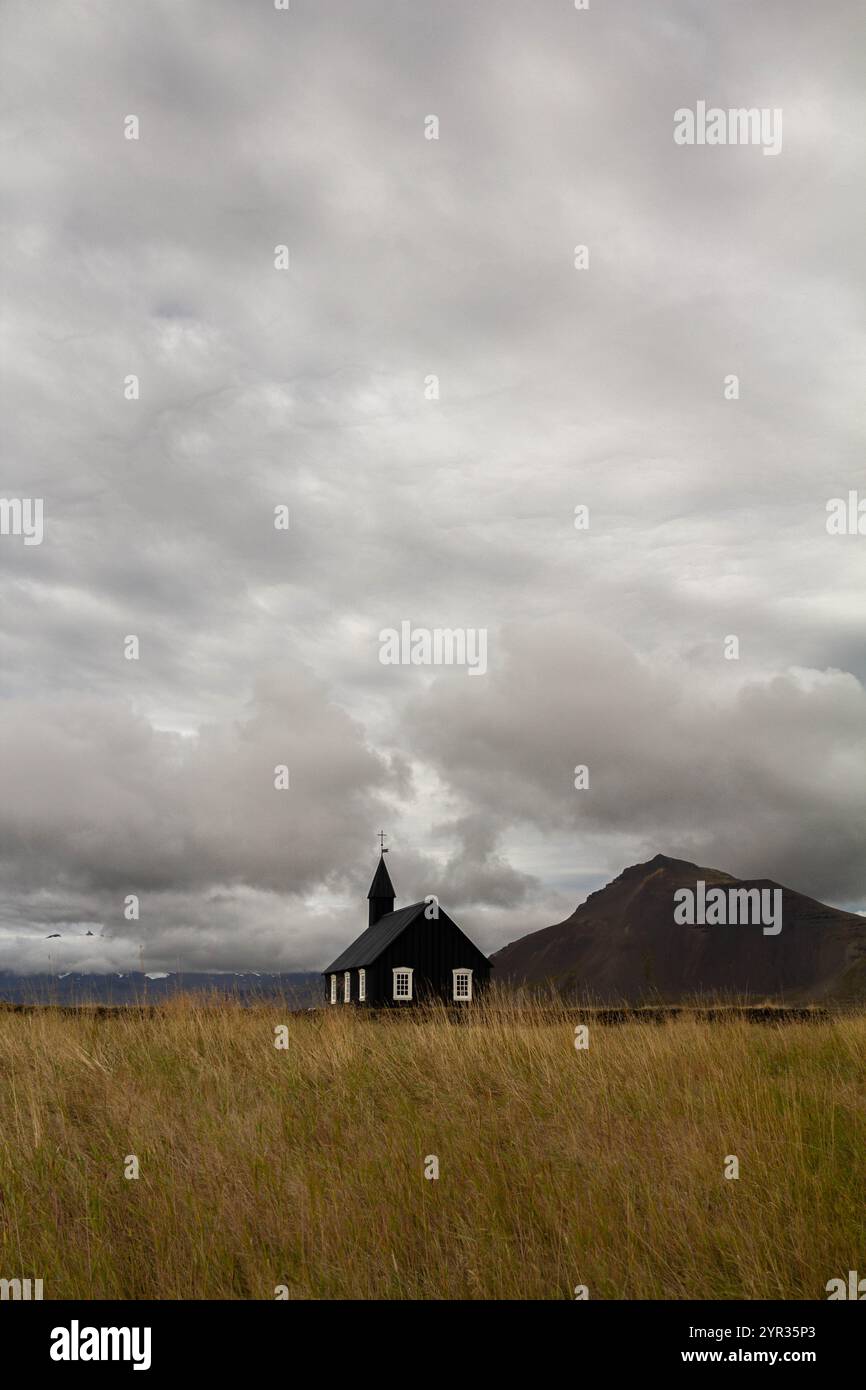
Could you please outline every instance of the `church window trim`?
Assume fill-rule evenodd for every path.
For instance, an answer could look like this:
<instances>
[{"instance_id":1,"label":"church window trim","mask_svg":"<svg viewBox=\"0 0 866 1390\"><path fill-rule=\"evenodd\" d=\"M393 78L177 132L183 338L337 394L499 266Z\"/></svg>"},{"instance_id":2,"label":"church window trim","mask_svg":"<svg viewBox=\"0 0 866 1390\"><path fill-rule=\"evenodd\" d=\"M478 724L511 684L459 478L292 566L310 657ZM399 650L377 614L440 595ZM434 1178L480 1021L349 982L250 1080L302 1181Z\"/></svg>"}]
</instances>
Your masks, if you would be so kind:
<instances>
[{"instance_id":1,"label":"church window trim","mask_svg":"<svg viewBox=\"0 0 866 1390\"><path fill-rule=\"evenodd\" d=\"M453 973L453 1000L459 1002L470 1002L472 998L472 968L454 968Z\"/></svg>"},{"instance_id":2,"label":"church window trim","mask_svg":"<svg viewBox=\"0 0 866 1390\"><path fill-rule=\"evenodd\" d=\"M401 1002L411 1002L413 997L413 967L393 967L393 1000Z\"/></svg>"}]
</instances>

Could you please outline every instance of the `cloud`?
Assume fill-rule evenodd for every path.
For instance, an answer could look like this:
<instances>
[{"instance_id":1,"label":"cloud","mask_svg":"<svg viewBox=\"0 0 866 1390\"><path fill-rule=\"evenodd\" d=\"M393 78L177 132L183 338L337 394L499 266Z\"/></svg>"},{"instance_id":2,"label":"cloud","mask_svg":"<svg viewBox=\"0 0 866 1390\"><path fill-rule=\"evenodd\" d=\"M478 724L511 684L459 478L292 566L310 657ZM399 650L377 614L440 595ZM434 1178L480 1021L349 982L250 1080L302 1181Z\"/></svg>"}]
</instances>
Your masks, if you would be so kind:
<instances>
[{"instance_id":1,"label":"cloud","mask_svg":"<svg viewBox=\"0 0 866 1390\"><path fill-rule=\"evenodd\" d=\"M474 809L472 824L496 825L507 819L575 842L605 843L612 870L660 851L747 876L768 876L819 896L850 902L866 893L866 870L857 849L866 814L866 691L849 673L793 670L777 676L755 678L724 658L720 640L713 665L690 666L680 660L642 658L620 638L589 623L561 619L507 628L489 679L469 690L443 677L415 699L406 711L406 739ZM589 769L589 787L574 789L576 767Z\"/></svg>"},{"instance_id":2,"label":"cloud","mask_svg":"<svg viewBox=\"0 0 866 1390\"><path fill-rule=\"evenodd\" d=\"M9 147L5 208L4 495L45 498L45 543L34 548L0 536L0 715L12 773L0 786L0 961L17 960L52 922L100 922L135 954L134 932L117 919L117 895L133 880L161 903L163 926L148 939L154 969L169 968L177 941L201 969L317 965L359 928L375 833L387 817L403 901L434 882L488 947L552 919L642 849L699 849L722 868L796 871L796 887L863 904L855 826L864 663L862 537L827 537L824 505L862 479L860 245L863 96L854 43L860 12L844 2L833 26L806 0L739 8L628 3L578 12L564 3L295 3L288 12L222 0L40 10L11 0L1 18ZM491 675L474 681L379 665L377 633L402 622L488 628ZM675 146L672 113L698 99L784 109L783 153ZM567 769L591 761L593 796L578 804ZM292 766L291 800L266 789L276 762ZM719 661L728 633L741 638L740 663ZM574 531L575 505L590 507L590 531ZM139 636L141 661L123 660L126 635ZM740 376L740 400L724 400L723 378ZM290 507L290 530L274 530L275 505ZM141 139L122 138L127 114L140 117ZM573 268L577 243L590 246L589 270ZM274 246L285 243L291 269L274 270ZM440 140L423 138L428 113L440 117ZM440 400L424 398L427 375L440 377ZM136 374L141 398L125 400L124 378Z\"/></svg>"},{"instance_id":3,"label":"cloud","mask_svg":"<svg viewBox=\"0 0 866 1390\"><path fill-rule=\"evenodd\" d=\"M296 951L304 916L309 917L307 949L315 949L315 909L304 904L322 890L338 895L362 859L363 833L387 796L405 785L407 774L398 762L391 766L367 746L362 729L327 698L319 682L301 667L261 676L252 707L233 724L205 726L195 737L155 730L145 719L113 703L5 702L0 708L0 734L5 790L0 816L1 872L6 894L17 894L34 927L97 921L112 937L147 942L149 952L175 952L180 942L186 960L215 966L227 954L240 961L272 951L280 960ZM129 893L141 898L141 925L124 921L123 906ZM214 938L231 925L233 943L213 951ZM288 790L276 789L276 768L288 767ZM274 937L276 923L282 923L282 939Z\"/></svg>"}]
</instances>

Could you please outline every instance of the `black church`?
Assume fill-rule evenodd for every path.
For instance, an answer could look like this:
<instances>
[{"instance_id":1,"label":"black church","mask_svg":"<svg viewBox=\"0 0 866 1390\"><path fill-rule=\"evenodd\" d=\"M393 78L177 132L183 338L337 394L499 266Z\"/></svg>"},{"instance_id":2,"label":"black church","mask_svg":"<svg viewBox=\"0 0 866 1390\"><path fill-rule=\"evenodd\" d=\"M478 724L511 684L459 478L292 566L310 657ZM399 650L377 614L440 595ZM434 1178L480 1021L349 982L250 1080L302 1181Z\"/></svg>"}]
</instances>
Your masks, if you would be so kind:
<instances>
[{"instance_id":1,"label":"black church","mask_svg":"<svg viewBox=\"0 0 866 1390\"><path fill-rule=\"evenodd\" d=\"M394 911L395 892L383 857L389 851L383 847L369 892L369 923L367 929L325 970L328 1002L376 1007L405 1006L435 998L449 1003L470 1004L488 982L492 965L432 897Z\"/></svg>"}]
</instances>

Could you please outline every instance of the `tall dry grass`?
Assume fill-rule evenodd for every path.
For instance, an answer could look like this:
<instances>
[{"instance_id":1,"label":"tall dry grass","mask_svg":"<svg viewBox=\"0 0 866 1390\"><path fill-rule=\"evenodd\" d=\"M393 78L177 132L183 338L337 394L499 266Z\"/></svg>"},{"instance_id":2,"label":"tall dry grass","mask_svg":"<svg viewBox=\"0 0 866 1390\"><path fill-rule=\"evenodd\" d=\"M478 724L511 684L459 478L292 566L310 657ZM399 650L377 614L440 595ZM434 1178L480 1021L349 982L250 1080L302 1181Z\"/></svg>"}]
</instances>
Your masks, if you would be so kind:
<instances>
[{"instance_id":1,"label":"tall dry grass","mask_svg":"<svg viewBox=\"0 0 866 1390\"><path fill-rule=\"evenodd\" d=\"M277 1006L237 1007L182 1000L147 1014L0 1013L0 1277L43 1278L46 1298L272 1298L279 1284L293 1297L387 1299L569 1298L584 1283L593 1298L815 1298L830 1278L866 1267L863 1202L866 1185L866 1017L768 1027L742 1021L591 1024L589 1050L576 1052L568 1013L526 1013L495 1002L474 1007L469 1021L454 1024L444 1010L385 1020L361 1019L349 1008L291 1017ZM124 1160L132 1153L140 1160L140 1179L124 1178ZM724 1159L739 1157L740 1180L723 1178ZM274 1026L289 1028L288 1050L275 1049ZM439 1181L423 1177L428 1154L439 1159Z\"/></svg>"}]
</instances>

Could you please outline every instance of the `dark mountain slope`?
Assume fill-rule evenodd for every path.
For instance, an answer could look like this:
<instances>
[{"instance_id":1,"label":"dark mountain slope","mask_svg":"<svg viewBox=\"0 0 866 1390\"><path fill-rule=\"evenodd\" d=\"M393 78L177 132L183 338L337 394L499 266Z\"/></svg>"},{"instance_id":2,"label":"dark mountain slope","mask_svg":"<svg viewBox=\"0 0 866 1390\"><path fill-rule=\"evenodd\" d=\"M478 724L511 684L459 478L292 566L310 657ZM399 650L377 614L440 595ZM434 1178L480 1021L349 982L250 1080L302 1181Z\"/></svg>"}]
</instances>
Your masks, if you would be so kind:
<instances>
[{"instance_id":1,"label":"dark mountain slope","mask_svg":"<svg viewBox=\"0 0 866 1390\"><path fill-rule=\"evenodd\" d=\"M533 985L552 984L562 993L608 1003L657 999L672 1002L701 995L782 998L795 1002L866 1000L866 918L832 908L769 880L740 880L720 871L659 855L646 863L631 866L605 888L593 894L567 920L531 934L503 948L492 957L496 981ZM674 892L679 888L693 888L701 878L710 888L782 888L782 930L778 936L763 935L760 925L683 926L674 921Z\"/></svg>"}]
</instances>

